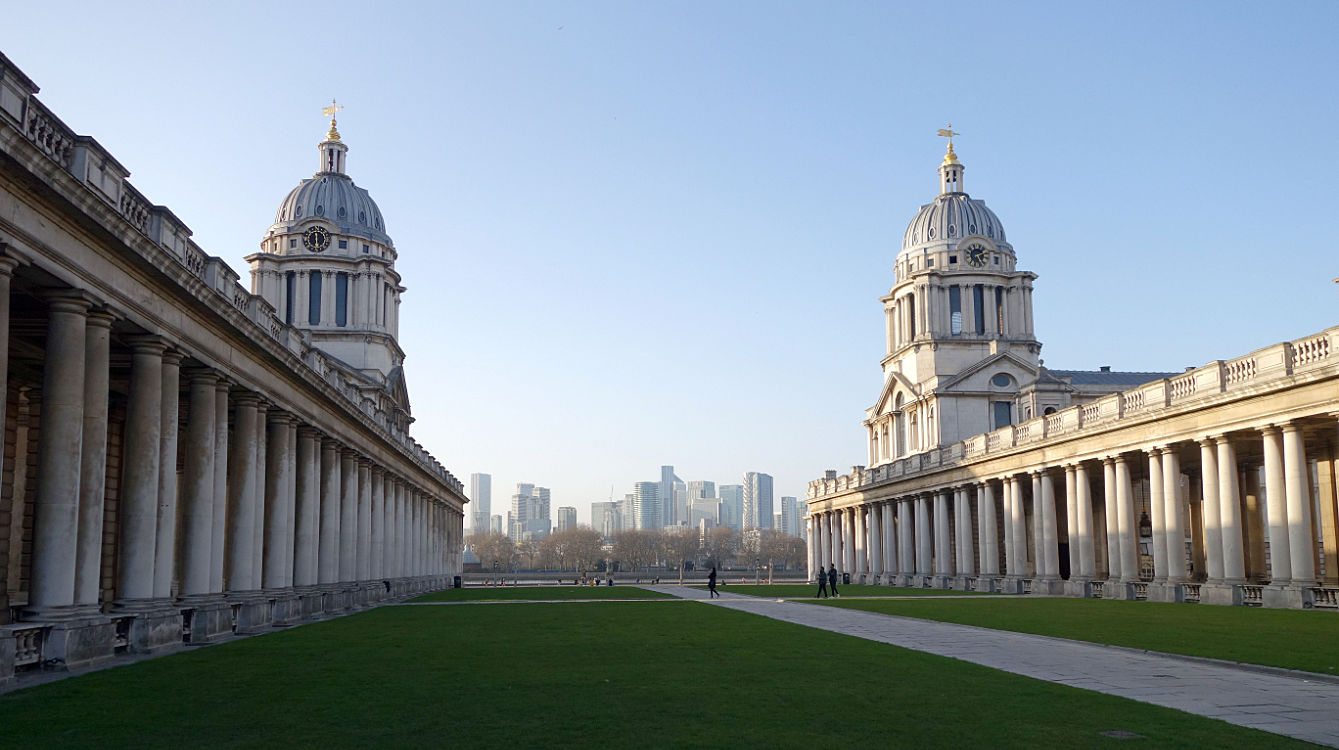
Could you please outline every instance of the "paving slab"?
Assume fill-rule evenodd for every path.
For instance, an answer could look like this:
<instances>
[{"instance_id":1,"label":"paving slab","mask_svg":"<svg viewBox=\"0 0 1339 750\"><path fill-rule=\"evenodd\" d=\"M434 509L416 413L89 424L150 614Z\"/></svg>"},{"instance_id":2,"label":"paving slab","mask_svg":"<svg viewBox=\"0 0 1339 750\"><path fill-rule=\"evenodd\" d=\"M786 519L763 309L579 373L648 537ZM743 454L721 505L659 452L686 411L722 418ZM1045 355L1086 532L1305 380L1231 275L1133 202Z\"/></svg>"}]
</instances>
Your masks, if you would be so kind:
<instances>
[{"instance_id":1,"label":"paving slab","mask_svg":"<svg viewBox=\"0 0 1339 750\"><path fill-rule=\"evenodd\" d=\"M1303 673L1287 673L1108 646L1072 640L803 603L723 592L712 604L775 619L967 661L1003 671L1167 707L1333 747L1339 747L1339 684L1318 675L1313 678ZM686 599L708 600L707 591L677 586L645 586Z\"/></svg>"}]
</instances>

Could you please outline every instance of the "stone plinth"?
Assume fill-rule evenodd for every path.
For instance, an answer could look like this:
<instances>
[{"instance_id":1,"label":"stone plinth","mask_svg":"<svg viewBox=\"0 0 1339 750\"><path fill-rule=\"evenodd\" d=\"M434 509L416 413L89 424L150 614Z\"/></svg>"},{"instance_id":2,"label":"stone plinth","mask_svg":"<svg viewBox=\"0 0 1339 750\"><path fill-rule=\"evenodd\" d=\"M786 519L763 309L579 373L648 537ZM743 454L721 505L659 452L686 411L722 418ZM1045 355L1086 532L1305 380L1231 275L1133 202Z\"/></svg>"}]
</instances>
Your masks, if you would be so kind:
<instances>
[{"instance_id":1,"label":"stone plinth","mask_svg":"<svg viewBox=\"0 0 1339 750\"><path fill-rule=\"evenodd\" d=\"M111 659L113 655L113 643L114 627L109 618L102 614L95 613L52 622L45 635L43 647L43 670L60 671L93 665Z\"/></svg>"},{"instance_id":2,"label":"stone plinth","mask_svg":"<svg viewBox=\"0 0 1339 750\"><path fill-rule=\"evenodd\" d=\"M1065 581L1057 578L1036 578L1032 580L1031 591L1031 595L1039 595L1058 596L1064 593L1065 585Z\"/></svg>"},{"instance_id":3,"label":"stone plinth","mask_svg":"<svg viewBox=\"0 0 1339 750\"><path fill-rule=\"evenodd\" d=\"M184 618L189 610L190 630L184 641L191 644L203 644L213 642L232 634L232 614L230 605L220 596L210 596L197 598L185 597L180 601Z\"/></svg>"},{"instance_id":4,"label":"stone plinth","mask_svg":"<svg viewBox=\"0 0 1339 750\"><path fill-rule=\"evenodd\" d=\"M232 610L232 631L238 634L255 633L270 627L272 619L272 600L262 592L242 592L235 594L228 594L226 598Z\"/></svg>"},{"instance_id":5,"label":"stone plinth","mask_svg":"<svg viewBox=\"0 0 1339 750\"><path fill-rule=\"evenodd\" d=\"M1200 602L1204 604L1221 605L1243 605L1240 589L1235 585L1220 583L1205 583L1200 586Z\"/></svg>"},{"instance_id":6,"label":"stone plinth","mask_svg":"<svg viewBox=\"0 0 1339 750\"><path fill-rule=\"evenodd\" d=\"M1079 579L1073 579L1065 581L1063 591L1066 596L1091 598L1092 594L1092 587L1090 581Z\"/></svg>"},{"instance_id":7,"label":"stone plinth","mask_svg":"<svg viewBox=\"0 0 1339 750\"><path fill-rule=\"evenodd\" d=\"M1178 603L1184 601L1184 593L1181 585L1176 582L1153 582L1148 585L1147 601L1157 602Z\"/></svg>"},{"instance_id":8,"label":"stone plinth","mask_svg":"<svg viewBox=\"0 0 1339 750\"><path fill-rule=\"evenodd\" d=\"M1314 596L1310 586L1301 586L1294 584L1271 585L1262 587L1262 596L1263 606L1270 608L1310 609L1314 607Z\"/></svg>"},{"instance_id":9,"label":"stone plinth","mask_svg":"<svg viewBox=\"0 0 1339 750\"><path fill-rule=\"evenodd\" d=\"M178 606L170 600L124 600L113 605L116 614L133 615L135 619L130 623L128 637L128 649L134 653L152 654L181 647L183 640L182 615Z\"/></svg>"}]
</instances>

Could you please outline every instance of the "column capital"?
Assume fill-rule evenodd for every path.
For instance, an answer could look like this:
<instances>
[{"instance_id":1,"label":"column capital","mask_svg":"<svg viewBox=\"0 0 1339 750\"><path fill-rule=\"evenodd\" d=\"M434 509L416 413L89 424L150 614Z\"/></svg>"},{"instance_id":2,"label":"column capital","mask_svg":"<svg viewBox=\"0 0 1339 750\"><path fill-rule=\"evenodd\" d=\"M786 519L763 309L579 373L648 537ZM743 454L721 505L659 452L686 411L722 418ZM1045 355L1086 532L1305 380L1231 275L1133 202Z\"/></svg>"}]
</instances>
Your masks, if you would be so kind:
<instances>
[{"instance_id":1,"label":"column capital","mask_svg":"<svg viewBox=\"0 0 1339 750\"><path fill-rule=\"evenodd\" d=\"M267 411L267 421L283 424L295 424L297 421L294 416L287 412L277 408Z\"/></svg>"},{"instance_id":2,"label":"column capital","mask_svg":"<svg viewBox=\"0 0 1339 750\"><path fill-rule=\"evenodd\" d=\"M88 312L86 326L93 327L110 328L112 324L118 317L104 307L95 307Z\"/></svg>"},{"instance_id":3,"label":"column capital","mask_svg":"<svg viewBox=\"0 0 1339 750\"><path fill-rule=\"evenodd\" d=\"M320 431L311 425L301 421L294 417L298 438L320 439L321 435Z\"/></svg>"},{"instance_id":4,"label":"column capital","mask_svg":"<svg viewBox=\"0 0 1339 750\"><path fill-rule=\"evenodd\" d=\"M1260 432L1265 435L1269 435L1281 432L1279 424L1271 423L1259 428Z\"/></svg>"},{"instance_id":5,"label":"column capital","mask_svg":"<svg viewBox=\"0 0 1339 750\"><path fill-rule=\"evenodd\" d=\"M5 254L9 246L0 241L0 276L12 276L13 271L19 264L19 260L12 256Z\"/></svg>"},{"instance_id":6,"label":"column capital","mask_svg":"<svg viewBox=\"0 0 1339 750\"><path fill-rule=\"evenodd\" d=\"M200 366L186 368L182 374L192 383L197 383L215 386L219 381L219 377L216 371L211 368Z\"/></svg>"},{"instance_id":7,"label":"column capital","mask_svg":"<svg viewBox=\"0 0 1339 750\"><path fill-rule=\"evenodd\" d=\"M66 312L86 314L95 302L85 293L80 290L63 288L61 289L45 290L39 295L48 305L51 310Z\"/></svg>"},{"instance_id":8,"label":"column capital","mask_svg":"<svg viewBox=\"0 0 1339 750\"><path fill-rule=\"evenodd\" d=\"M249 406L256 409L260 402L258 395L248 391L242 391L230 397L239 406Z\"/></svg>"},{"instance_id":9,"label":"column capital","mask_svg":"<svg viewBox=\"0 0 1339 750\"><path fill-rule=\"evenodd\" d=\"M385 468L379 464L373 464L371 471L374 476L379 475L383 477L387 477L387 472Z\"/></svg>"},{"instance_id":10,"label":"column capital","mask_svg":"<svg viewBox=\"0 0 1339 750\"><path fill-rule=\"evenodd\" d=\"M360 468L365 467L370 470L373 463L371 459L363 455L359 454L356 459L360 467Z\"/></svg>"},{"instance_id":11,"label":"column capital","mask_svg":"<svg viewBox=\"0 0 1339 750\"><path fill-rule=\"evenodd\" d=\"M163 338L154 334L137 334L125 338L126 343L136 352L144 352L161 354L165 352L167 348L167 344Z\"/></svg>"},{"instance_id":12,"label":"column capital","mask_svg":"<svg viewBox=\"0 0 1339 750\"><path fill-rule=\"evenodd\" d=\"M184 358L184 354L180 350L173 348L168 348L164 350L163 357L164 364L179 365Z\"/></svg>"}]
</instances>

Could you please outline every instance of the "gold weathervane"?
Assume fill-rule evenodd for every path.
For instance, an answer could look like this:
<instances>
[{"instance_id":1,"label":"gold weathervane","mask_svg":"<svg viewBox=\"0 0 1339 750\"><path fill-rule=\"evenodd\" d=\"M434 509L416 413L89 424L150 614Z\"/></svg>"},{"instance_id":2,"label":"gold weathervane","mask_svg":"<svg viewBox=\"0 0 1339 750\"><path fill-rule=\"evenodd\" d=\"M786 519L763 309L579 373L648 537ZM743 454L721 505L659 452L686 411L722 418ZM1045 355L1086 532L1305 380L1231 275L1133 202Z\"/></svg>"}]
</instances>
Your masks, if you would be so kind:
<instances>
[{"instance_id":1,"label":"gold weathervane","mask_svg":"<svg viewBox=\"0 0 1339 750\"><path fill-rule=\"evenodd\" d=\"M330 117L330 129L327 138L332 141L339 141L340 137L336 125L336 113L344 108L342 105L338 105L332 97L332 103L322 109L322 115Z\"/></svg>"},{"instance_id":2,"label":"gold weathervane","mask_svg":"<svg viewBox=\"0 0 1339 750\"><path fill-rule=\"evenodd\" d=\"M948 145L947 152L944 159L944 164L955 163L958 161L953 149L952 138L961 134L952 130L951 122L947 127L942 129L938 129L937 136L948 138Z\"/></svg>"}]
</instances>

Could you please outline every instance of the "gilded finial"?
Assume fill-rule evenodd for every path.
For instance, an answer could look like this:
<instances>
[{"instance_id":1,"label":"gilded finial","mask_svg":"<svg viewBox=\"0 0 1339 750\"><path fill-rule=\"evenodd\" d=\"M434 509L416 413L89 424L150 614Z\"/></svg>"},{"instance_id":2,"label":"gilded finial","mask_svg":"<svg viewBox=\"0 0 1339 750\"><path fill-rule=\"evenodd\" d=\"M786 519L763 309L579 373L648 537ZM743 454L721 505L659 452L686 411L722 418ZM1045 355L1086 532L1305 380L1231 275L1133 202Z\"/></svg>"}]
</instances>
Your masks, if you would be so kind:
<instances>
[{"instance_id":1,"label":"gilded finial","mask_svg":"<svg viewBox=\"0 0 1339 750\"><path fill-rule=\"evenodd\" d=\"M337 105L336 100L332 98L332 104L322 109L322 115L330 117L330 128L327 137L327 141L340 141L340 135L337 130L336 113L344 108L342 105Z\"/></svg>"},{"instance_id":2,"label":"gilded finial","mask_svg":"<svg viewBox=\"0 0 1339 750\"><path fill-rule=\"evenodd\" d=\"M941 137L946 137L948 141L947 151L942 164L957 164L958 160L953 148L952 138L961 134L952 130L951 122L945 129L938 129L937 135Z\"/></svg>"}]
</instances>

